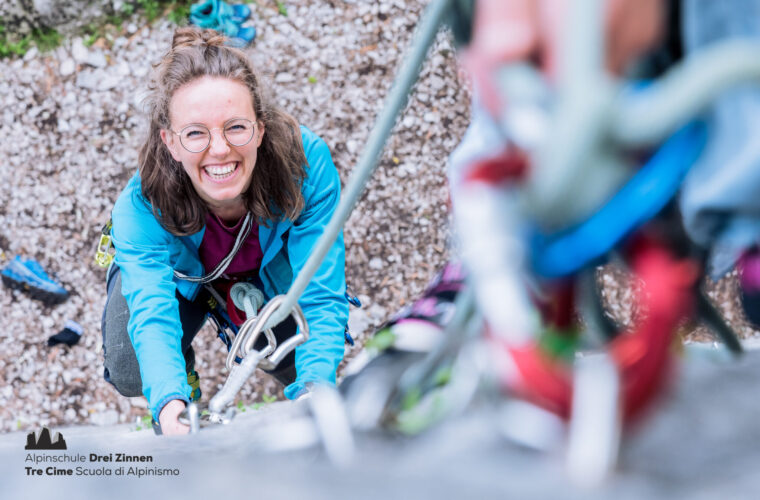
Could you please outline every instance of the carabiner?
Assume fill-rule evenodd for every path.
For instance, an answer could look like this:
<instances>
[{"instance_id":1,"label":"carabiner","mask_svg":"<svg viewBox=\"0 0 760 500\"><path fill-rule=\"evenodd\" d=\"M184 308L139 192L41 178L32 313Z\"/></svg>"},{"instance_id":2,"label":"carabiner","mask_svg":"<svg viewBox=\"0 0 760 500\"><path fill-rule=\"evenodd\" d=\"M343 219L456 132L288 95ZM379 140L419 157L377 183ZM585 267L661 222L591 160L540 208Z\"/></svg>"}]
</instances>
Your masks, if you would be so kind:
<instances>
[{"instance_id":1,"label":"carabiner","mask_svg":"<svg viewBox=\"0 0 760 500\"><path fill-rule=\"evenodd\" d=\"M105 268L109 267L113 260L116 252L112 244L112 238L110 233L112 226L112 221L110 218L101 230L101 235L96 249L95 260L96 264L101 268Z\"/></svg>"}]
</instances>

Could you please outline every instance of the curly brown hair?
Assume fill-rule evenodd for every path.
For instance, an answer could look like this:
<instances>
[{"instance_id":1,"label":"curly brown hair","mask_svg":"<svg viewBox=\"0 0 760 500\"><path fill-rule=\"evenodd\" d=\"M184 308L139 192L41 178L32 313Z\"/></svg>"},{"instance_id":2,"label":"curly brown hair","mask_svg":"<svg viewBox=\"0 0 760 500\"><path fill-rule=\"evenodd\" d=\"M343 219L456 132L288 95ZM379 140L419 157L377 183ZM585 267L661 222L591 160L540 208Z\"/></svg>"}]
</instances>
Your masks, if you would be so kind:
<instances>
[{"instance_id":1,"label":"curly brown hair","mask_svg":"<svg viewBox=\"0 0 760 500\"><path fill-rule=\"evenodd\" d=\"M146 100L150 117L149 136L140 149L138 161L143 195L152 206L153 214L166 230L178 236L193 234L203 228L209 208L196 191L182 165L173 158L160 136L161 130L170 130L169 105L173 95L181 87L203 76L221 77L237 81L249 88L256 118L264 123L266 131L261 144L251 182L243 198L247 209L264 225L270 220L286 218L295 220L302 210L304 203L301 187L305 176L306 159L302 143L298 122L268 99L260 87L260 81L245 53L238 49L225 45L226 38L211 30L202 30L191 26L175 30L171 49L155 67L155 71Z\"/></svg>"}]
</instances>

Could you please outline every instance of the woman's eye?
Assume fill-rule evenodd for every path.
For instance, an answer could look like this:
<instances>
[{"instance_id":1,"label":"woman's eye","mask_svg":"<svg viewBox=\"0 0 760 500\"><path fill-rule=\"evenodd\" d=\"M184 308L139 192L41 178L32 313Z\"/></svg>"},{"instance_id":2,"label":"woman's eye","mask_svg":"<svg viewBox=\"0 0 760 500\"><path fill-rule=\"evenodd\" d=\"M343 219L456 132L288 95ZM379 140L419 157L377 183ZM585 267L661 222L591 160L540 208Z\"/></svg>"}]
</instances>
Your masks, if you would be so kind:
<instances>
[{"instance_id":1,"label":"woman's eye","mask_svg":"<svg viewBox=\"0 0 760 500\"><path fill-rule=\"evenodd\" d=\"M205 131L197 130L190 130L185 133L186 138L200 138L205 137L206 133Z\"/></svg>"}]
</instances>

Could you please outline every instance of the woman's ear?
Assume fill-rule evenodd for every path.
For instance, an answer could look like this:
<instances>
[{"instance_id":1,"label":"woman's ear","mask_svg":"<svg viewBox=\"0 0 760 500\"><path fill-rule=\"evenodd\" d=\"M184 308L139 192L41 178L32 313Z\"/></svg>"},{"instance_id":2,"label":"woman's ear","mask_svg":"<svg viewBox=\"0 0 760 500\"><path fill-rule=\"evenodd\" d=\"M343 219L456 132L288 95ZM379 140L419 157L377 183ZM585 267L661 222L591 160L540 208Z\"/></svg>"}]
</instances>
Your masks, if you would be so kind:
<instances>
[{"instance_id":1,"label":"woman's ear","mask_svg":"<svg viewBox=\"0 0 760 500\"><path fill-rule=\"evenodd\" d=\"M175 161L181 162L177 145L177 140L174 134L167 134L167 131L164 129L160 129L160 135L161 139L169 151Z\"/></svg>"},{"instance_id":2,"label":"woman's ear","mask_svg":"<svg viewBox=\"0 0 760 500\"><path fill-rule=\"evenodd\" d=\"M257 129L256 148L260 147L263 140L264 135L265 131L265 126L263 122L259 121L258 123L257 121Z\"/></svg>"}]
</instances>

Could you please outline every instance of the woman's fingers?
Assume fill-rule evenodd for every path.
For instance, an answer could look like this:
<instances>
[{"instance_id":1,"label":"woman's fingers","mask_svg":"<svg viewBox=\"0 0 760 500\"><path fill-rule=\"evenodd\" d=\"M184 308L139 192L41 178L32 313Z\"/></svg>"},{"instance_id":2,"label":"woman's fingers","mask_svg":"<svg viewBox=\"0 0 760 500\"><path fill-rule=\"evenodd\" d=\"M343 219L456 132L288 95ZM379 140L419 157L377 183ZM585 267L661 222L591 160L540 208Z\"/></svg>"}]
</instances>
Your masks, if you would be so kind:
<instances>
[{"instance_id":1,"label":"woman's fingers","mask_svg":"<svg viewBox=\"0 0 760 500\"><path fill-rule=\"evenodd\" d=\"M161 426L161 431L163 435L179 435L188 434L190 430L189 426L179 422L179 416L185 408L185 403L181 400L172 400L164 406L159 416L159 422Z\"/></svg>"}]
</instances>

